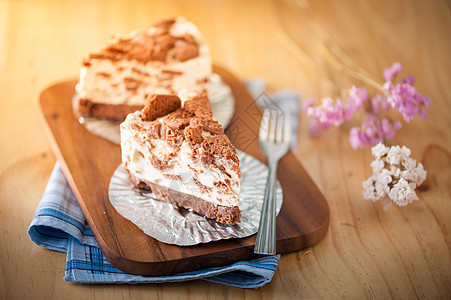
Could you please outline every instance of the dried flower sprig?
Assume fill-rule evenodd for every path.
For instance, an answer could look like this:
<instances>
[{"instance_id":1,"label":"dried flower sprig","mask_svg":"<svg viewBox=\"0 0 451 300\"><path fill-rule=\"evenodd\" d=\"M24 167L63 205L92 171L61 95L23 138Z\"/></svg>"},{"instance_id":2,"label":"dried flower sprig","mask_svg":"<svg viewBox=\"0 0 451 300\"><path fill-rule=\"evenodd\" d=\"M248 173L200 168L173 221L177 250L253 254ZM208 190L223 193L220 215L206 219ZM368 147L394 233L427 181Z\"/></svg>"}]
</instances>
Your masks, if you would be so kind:
<instances>
[{"instance_id":1,"label":"dried flower sprig","mask_svg":"<svg viewBox=\"0 0 451 300\"><path fill-rule=\"evenodd\" d=\"M372 148L372 153L375 159L371 164L373 174L367 180L362 182L363 192L363 197L369 200L376 201L383 198L384 204L384 209L388 209L394 203L400 206L404 206L414 201L419 200L415 192L415 188L422 184L426 178L427 173L424 169L422 163L417 164L415 160L410 158L411 150L404 146L402 147L397 146L387 147L380 143Z\"/></svg>"},{"instance_id":2,"label":"dried flower sprig","mask_svg":"<svg viewBox=\"0 0 451 300\"><path fill-rule=\"evenodd\" d=\"M391 105L391 107L399 111L406 122L409 122L418 114L423 120L426 116L424 108L430 107L431 99L419 93L413 85L415 82L415 78L411 75L401 79L401 82L395 84L393 81L397 74L402 71L402 67L400 63L394 63L392 67L385 70L384 75L386 81L383 86L387 102Z\"/></svg>"},{"instance_id":3,"label":"dried flower sprig","mask_svg":"<svg viewBox=\"0 0 451 300\"><path fill-rule=\"evenodd\" d=\"M393 109L399 112L406 123L410 122L416 115L423 119L426 117L425 108L430 107L431 99L419 93L413 85L415 82L414 76L409 75L398 82L393 81L402 70L402 65L399 63L394 63L391 67L386 69L383 73L385 80L384 84L378 87L381 93L374 95L370 100L368 90L364 87L358 88L353 86L348 92L345 100L327 97L322 100L320 105L315 106L312 99L308 100L303 104L302 109L311 117L310 124L310 131L312 135L316 135L321 131L326 130L332 126L340 126L346 121L353 119L356 112L361 109L364 109L364 116L361 125L351 128L349 139L352 148L363 148L367 146L372 146L394 137L396 131L402 127L402 123L387 116L388 112Z\"/></svg>"}]
</instances>

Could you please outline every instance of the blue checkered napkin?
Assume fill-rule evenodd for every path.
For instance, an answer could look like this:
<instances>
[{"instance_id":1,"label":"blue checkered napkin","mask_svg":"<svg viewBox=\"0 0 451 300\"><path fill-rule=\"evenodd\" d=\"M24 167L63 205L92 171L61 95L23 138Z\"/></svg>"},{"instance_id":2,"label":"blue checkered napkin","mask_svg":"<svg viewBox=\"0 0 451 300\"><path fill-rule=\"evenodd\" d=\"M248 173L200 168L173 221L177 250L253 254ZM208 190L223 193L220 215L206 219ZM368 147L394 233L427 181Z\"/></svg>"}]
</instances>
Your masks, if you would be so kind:
<instances>
[{"instance_id":1,"label":"blue checkered napkin","mask_svg":"<svg viewBox=\"0 0 451 300\"><path fill-rule=\"evenodd\" d=\"M270 281L278 265L280 255L268 256L254 260L238 262L228 266L207 269L168 276L146 277L127 274L112 266L106 259L99 248L97 243L71 190L61 170L60 164L57 162L51 175L50 179L28 230L29 236L36 244L49 249L67 253L65 276L64 279L71 282L91 284L100 283L149 283L178 282L199 279L231 286L246 288L254 288L262 286ZM281 109L296 113L291 118L296 122L298 118L299 94L287 91L283 91L271 96ZM258 101L258 96L264 91L264 80L252 80L245 83L250 92ZM293 140L296 136L297 125L293 131Z\"/></svg>"},{"instance_id":2,"label":"blue checkered napkin","mask_svg":"<svg viewBox=\"0 0 451 300\"><path fill-rule=\"evenodd\" d=\"M228 266L207 269L168 276L148 277L127 274L112 266L103 255L89 228L74 196L63 174L59 163L57 162L28 231L30 238L37 244L46 248L63 252L67 252L66 268L64 280L79 283L149 283L178 282L197 279L201 279L226 285L245 288L254 288L262 286L270 281L278 265L280 255L269 256L250 261L238 262Z\"/></svg>"}]
</instances>

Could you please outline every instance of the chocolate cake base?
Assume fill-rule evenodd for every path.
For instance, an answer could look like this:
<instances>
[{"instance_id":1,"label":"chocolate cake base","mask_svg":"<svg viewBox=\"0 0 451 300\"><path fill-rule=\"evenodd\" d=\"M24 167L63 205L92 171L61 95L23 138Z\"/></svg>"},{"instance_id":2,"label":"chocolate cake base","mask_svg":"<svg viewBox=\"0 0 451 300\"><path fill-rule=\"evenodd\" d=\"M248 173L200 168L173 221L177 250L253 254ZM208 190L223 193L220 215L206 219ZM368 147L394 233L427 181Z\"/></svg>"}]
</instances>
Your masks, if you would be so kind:
<instances>
[{"instance_id":1,"label":"chocolate cake base","mask_svg":"<svg viewBox=\"0 0 451 300\"><path fill-rule=\"evenodd\" d=\"M96 103L92 101L85 99L79 98L75 106L75 110L78 115L86 117L94 117L104 119L123 121L127 115L143 108L145 105L129 105L121 104L117 105L102 103Z\"/></svg>"},{"instance_id":2,"label":"chocolate cake base","mask_svg":"<svg viewBox=\"0 0 451 300\"><path fill-rule=\"evenodd\" d=\"M198 197L173 190L148 181L143 181L136 178L136 177L129 173L129 178L132 184L137 188L150 190L155 194L164 199L176 204L181 207L192 210L210 219L213 219L221 223L225 223L233 225L237 223L242 215L238 207L239 206L229 207L214 204Z\"/></svg>"}]
</instances>

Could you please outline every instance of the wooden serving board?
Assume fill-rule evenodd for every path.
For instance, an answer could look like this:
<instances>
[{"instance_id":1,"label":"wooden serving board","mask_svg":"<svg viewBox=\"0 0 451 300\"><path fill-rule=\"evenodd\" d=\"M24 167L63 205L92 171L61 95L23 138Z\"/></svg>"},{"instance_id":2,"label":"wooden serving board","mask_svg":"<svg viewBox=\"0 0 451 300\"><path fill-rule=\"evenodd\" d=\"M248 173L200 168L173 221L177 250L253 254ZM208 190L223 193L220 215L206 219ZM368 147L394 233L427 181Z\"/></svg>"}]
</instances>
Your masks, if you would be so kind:
<instances>
[{"instance_id":1,"label":"wooden serving board","mask_svg":"<svg viewBox=\"0 0 451 300\"><path fill-rule=\"evenodd\" d=\"M111 264L128 273L151 276L167 275L210 267L227 265L242 260L248 260L260 257L253 253L256 235L241 239L232 239L185 247L162 243L145 234L131 222L120 215L112 206L108 197L108 186L115 169L121 162L120 147L87 131L85 127L79 123L73 114L71 100L74 94L76 79L55 84L43 91L40 97L41 110L54 151L62 166L65 175L74 193L102 251ZM283 189L284 202L280 213L276 221L277 253L286 253L296 251L313 245L320 241L327 232L329 221L329 209L326 200L292 152L290 152L279 162L278 177ZM259 147L258 140L258 130L261 117L261 111L240 81L225 69L218 67L213 68L231 88L236 102L235 113L226 132L235 146L265 163L266 159Z\"/></svg>"}]
</instances>

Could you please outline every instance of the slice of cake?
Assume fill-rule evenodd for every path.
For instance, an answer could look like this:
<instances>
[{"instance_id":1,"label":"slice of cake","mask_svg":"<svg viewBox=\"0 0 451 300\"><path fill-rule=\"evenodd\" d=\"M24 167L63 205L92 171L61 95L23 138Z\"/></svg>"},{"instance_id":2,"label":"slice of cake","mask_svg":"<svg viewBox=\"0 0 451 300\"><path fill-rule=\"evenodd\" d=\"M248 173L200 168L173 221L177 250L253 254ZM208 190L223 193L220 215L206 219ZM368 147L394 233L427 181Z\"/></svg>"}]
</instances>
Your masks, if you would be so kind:
<instances>
[{"instance_id":1,"label":"slice of cake","mask_svg":"<svg viewBox=\"0 0 451 300\"><path fill-rule=\"evenodd\" d=\"M212 65L208 47L196 26L182 17L163 21L151 27L133 32L126 36L113 37L113 42L99 52L91 54L84 60L80 75L80 80L76 87L77 97L75 105L76 113L80 115L117 120L123 120L127 114L140 109L144 106L146 96L152 94L170 94L185 90L195 92L201 92L207 90L212 70Z\"/></svg>"},{"instance_id":2,"label":"slice of cake","mask_svg":"<svg viewBox=\"0 0 451 300\"><path fill-rule=\"evenodd\" d=\"M153 95L148 97L145 107L140 111L129 114L120 126L121 134L122 162L129 175L134 186L141 188L151 189L153 193L180 206L194 211L222 223L235 224L240 218L241 213L238 207L241 175L236 149L225 134L220 124L212 118L209 101L206 94L186 97L180 94L180 98L176 95Z\"/></svg>"}]
</instances>

